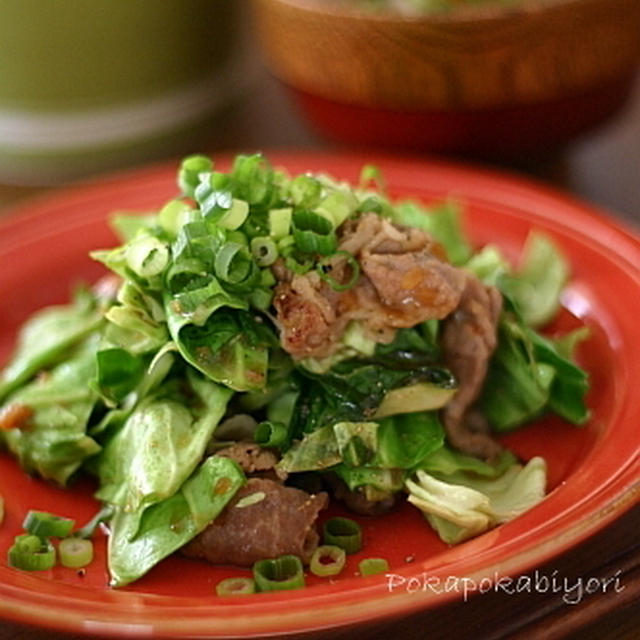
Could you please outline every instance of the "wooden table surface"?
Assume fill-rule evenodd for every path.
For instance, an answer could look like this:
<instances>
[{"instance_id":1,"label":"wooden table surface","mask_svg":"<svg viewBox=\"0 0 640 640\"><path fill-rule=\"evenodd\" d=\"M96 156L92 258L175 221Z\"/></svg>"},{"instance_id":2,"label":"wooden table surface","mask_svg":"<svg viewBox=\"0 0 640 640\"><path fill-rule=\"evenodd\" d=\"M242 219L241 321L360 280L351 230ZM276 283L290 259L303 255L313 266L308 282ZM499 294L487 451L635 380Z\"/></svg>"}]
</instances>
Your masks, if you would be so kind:
<instances>
[{"instance_id":1,"label":"wooden table surface","mask_svg":"<svg viewBox=\"0 0 640 640\"><path fill-rule=\"evenodd\" d=\"M413 616L356 632L347 631L331 634L336 638L386 638L392 635L407 640L412 638L494 640L502 638L526 639L638 640L640 634L640 508L636 507L597 535L538 569L549 574L554 571L570 580L617 575L622 588L614 593L585 595L578 604L567 604L559 594L524 593L517 595L490 593L449 605L437 611ZM531 175L605 209L628 226L640 231L640 76L635 93L625 110L608 123L574 143L562 153L544 160L512 166L508 170ZM314 133L291 107L279 86L260 65L256 54L252 87L244 100L218 117L211 137L204 139L209 151L247 151L280 148L326 149L333 147ZM55 640L74 637L0 621L0 640ZM45 193L48 189L0 185L0 206L5 207Z\"/></svg>"}]
</instances>

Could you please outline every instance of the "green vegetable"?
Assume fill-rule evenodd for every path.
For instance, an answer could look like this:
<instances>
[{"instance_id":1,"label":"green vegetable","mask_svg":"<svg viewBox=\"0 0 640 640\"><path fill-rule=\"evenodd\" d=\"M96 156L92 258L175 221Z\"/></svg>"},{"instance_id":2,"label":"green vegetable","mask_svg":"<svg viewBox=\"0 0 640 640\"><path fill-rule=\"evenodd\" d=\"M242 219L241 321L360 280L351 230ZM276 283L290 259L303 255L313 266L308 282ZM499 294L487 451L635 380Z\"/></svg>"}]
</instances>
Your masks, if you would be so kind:
<instances>
[{"instance_id":1,"label":"green vegetable","mask_svg":"<svg viewBox=\"0 0 640 640\"><path fill-rule=\"evenodd\" d=\"M170 383L145 398L116 433L108 439L95 465L95 470L100 480L100 488L96 494L98 498L122 508L128 515L130 528L136 514L141 515L146 506L166 499L175 494L194 470L201 459L219 421L223 415L231 395L230 391L191 372L185 377L190 386L182 390Z\"/></svg>"},{"instance_id":2,"label":"green vegetable","mask_svg":"<svg viewBox=\"0 0 640 640\"><path fill-rule=\"evenodd\" d=\"M219 596L226 596L249 595L255 593L256 589L255 581L252 578L236 577L222 579L216 586L216 594Z\"/></svg>"},{"instance_id":3,"label":"green vegetable","mask_svg":"<svg viewBox=\"0 0 640 640\"><path fill-rule=\"evenodd\" d=\"M408 500L422 511L429 522L446 543L455 544L483 532L496 525L512 519L535 505L544 497L546 481L546 464L542 458L537 457L532 459L523 467L515 463L501 475L495 478L485 478L464 472L453 474L446 481L437 479L421 470L416 471L416 481L407 480L406 487L409 493Z\"/></svg>"},{"instance_id":4,"label":"green vegetable","mask_svg":"<svg viewBox=\"0 0 640 640\"><path fill-rule=\"evenodd\" d=\"M555 316L560 306L560 295L566 284L569 274L569 267L565 259L550 239L541 233L532 233L528 236L524 249L520 267L514 275L502 282L510 297L518 309L525 323L531 327L538 327L543 326Z\"/></svg>"},{"instance_id":5,"label":"green vegetable","mask_svg":"<svg viewBox=\"0 0 640 640\"><path fill-rule=\"evenodd\" d=\"M346 561L346 553L341 547L332 545L321 545L316 548L310 560L309 569L315 576L324 577L338 575L344 568Z\"/></svg>"},{"instance_id":6,"label":"green vegetable","mask_svg":"<svg viewBox=\"0 0 640 640\"><path fill-rule=\"evenodd\" d=\"M343 421L357 422L372 417L390 390L415 383L426 382L447 389L454 388L455 382L449 371L439 366L429 365L412 368L392 368L376 362L374 357L372 362L357 360L339 362L328 373L318 374L300 368L298 378L300 394L292 419L292 436L297 437L321 427Z\"/></svg>"},{"instance_id":7,"label":"green vegetable","mask_svg":"<svg viewBox=\"0 0 640 640\"><path fill-rule=\"evenodd\" d=\"M441 408L451 400L457 389L453 388L447 388L427 383L417 383L408 386L392 389L385 395L373 416L377 419L402 413L413 413L421 411L428 411Z\"/></svg>"},{"instance_id":8,"label":"green vegetable","mask_svg":"<svg viewBox=\"0 0 640 640\"><path fill-rule=\"evenodd\" d=\"M359 264L352 254L345 251L337 251L330 256L331 260L325 259L318 261L316 268L317 273L320 275L321 279L325 280L334 291L344 291L352 288L358 280L360 273L360 269ZM332 266L332 261L340 257L344 258L349 268L350 272L349 279L345 282L339 282L333 278L331 274Z\"/></svg>"},{"instance_id":9,"label":"green vegetable","mask_svg":"<svg viewBox=\"0 0 640 640\"><path fill-rule=\"evenodd\" d=\"M293 235L297 249L304 253L327 255L334 253L337 247L337 240L335 235L333 222L325 217L311 211L303 210L294 213L292 218L293 230Z\"/></svg>"},{"instance_id":10,"label":"green vegetable","mask_svg":"<svg viewBox=\"0 0 640 640\"><path fill-rule=\"evenodd\" d=\"M374 575L387 572L389 569L389 565L387 560L382 558L367 558L360 561L358 565L361 576L365 576Z\"/></svg>"},{"instance_id":11,"label":"green vegetable","mask_svg":"<svg viewBox=\"0 0 640 640\"><path fill-rule=\"evenodd\" d=\"M86 291L80 290L76 292L74 302L70 305L46 308L32 316L22 328L19 335L17 349L11 361L2 371L0 378L0 402L40 371L56 364L61 361L71 348L79 344L90 334L97 330L103 322L102 313L96 306L94 298Z\"/></svg>"},{"instance_id":12,"label":"green vegetable","mask_svg":"<svg viewBox=\"0 0 640 640\"><path fill-rule=\"evenodd\" d=\"M63 538L69 535L75 525L74 519L65 518L48 513L30 510L25 518L22 527L29 533L42 538L56 537Z\"/></svg>"},{"instance_id":13,"label":"green vegetable","mask_svg":"<svg viewBox=\"0 0 640 640\"><path fill-rule=\"evenodd\" d=\"M13 544L8 551L8 565L21 570L30 571L39 571L48 570L54 567L56 562L56 555L55 548L48 539L42 539L36 535L30 534L24 534L16 537Z\"/></svg>"},{"instance_id":14,"label":"green vegetable","mask_svg":"<svg viewBox=\"0 0 640 640\"><path fill-rule=\"evenodd\" d=\"M278 422L264 421L259 423L254 434L254 441L264 447L279 447L286 441L287 433L287 428L285 424Z\"/></svg>"},{"instance_id":15,"label":"green vegetable","mask_svg":"<svg viewBox=\"0 0 640 640\"><path fill-rule=\"evenodd\" d=\"M274 263L278 256L278 250L274 241L268 237L256 237L251 240L251 251L259 267L264 267L269 266Z\"/></svg>"},{"instance_id":16,"label":"green vegetable","mask_svg":"<svg viewBox=\"0 0 640 640\"><path fill-rule=\"evenodd\" d=\"M260 390L265 387L269 356L269 349L277 346L277 340L271 328L259 318L248 312L226 310L215 313L201 326L192 323L169 309L169 325L173 338L183 358L211 379L238 391Z\"/></svg>"},{"instance_id":17,"label":"green vegetable","mask_svg":"<svg viewBox=\"0 0 640 640\"><path fill-rule=\"evenodd\" d=\"M98 396L86 383L95 376L95 344L88 342L76 351L68 354L68 360L57 365L39 380L32 381L10 395L6 402L22 404L32 410L28 430L16 428L3 432L6 447L19 459L21 467L64 485L87 459L99 452L101 447L93 438L87 435L87 427Z\"/></svg>"},{"instance_id":18,"label":"green vegetable","mask_svg":"<svg viewBox=\"0 0 640 640\"><path fill-rule=\"evenodd\" d=\"M81 568L90 564L93 559L93 544L90 540L77 537L71 537L61 540L58 546L58 556L62 565L69 568Z\"/></svg>"},{"instance_id":19,"label":"green vegetable","mask_svg":"<svg viewBox=\"0 0 640 640\"><path fill-rule=\"evenodd\" d=\"M305 585L302 563L298 557L293 555L286 555L273 559L267 559L258 561L253 566L253 575L257 591L262 592L298 589Z\"/></svg>"},{"instance_id":20,"label":"green vegetable","mask_svg":"<svg viewBox=\"0 0 640 640\"><path fill-rule=\"evenodd\" d=\"M585 403L585 396L588 389L587 373L557 351L552 341L543 337L525 325L516 314L507 312L502 315L498 329L499 343L491 361L480 404L484 413L495 428L501 431L510 430L538 416L548 408L576 424L583 424L590 415Z\"/></svg>"},{"instance_id":21,"label":"green vegetable","mask_svg":"<svg viewBox=\"0 0 640 640\"><path fill-rule=\"evenodd\" d=\"M110 523L111 530L108 547L108 561L112 586L123 586L138 579L160 561L188 542L213 521L235 494L237 490L244 482L244 475L235 462L227 458L213 456L208 458L182 485L175 494L146 508L142 507L130 513L119 505Z\"/></svg>"},{"instance_id":22,"label":"green vegetable","mask_svg":"<svg viewBox=\"0 0 640 640\"><path fill-rule=\"evenodd\" d=\"M333 517L326 521L323 526L323 543L326 545L336 546L344 550L346 554L352 554L358 552L362 547L362 532L359 524L352 519L341 517Z\"/></svg>"}]
</instances>

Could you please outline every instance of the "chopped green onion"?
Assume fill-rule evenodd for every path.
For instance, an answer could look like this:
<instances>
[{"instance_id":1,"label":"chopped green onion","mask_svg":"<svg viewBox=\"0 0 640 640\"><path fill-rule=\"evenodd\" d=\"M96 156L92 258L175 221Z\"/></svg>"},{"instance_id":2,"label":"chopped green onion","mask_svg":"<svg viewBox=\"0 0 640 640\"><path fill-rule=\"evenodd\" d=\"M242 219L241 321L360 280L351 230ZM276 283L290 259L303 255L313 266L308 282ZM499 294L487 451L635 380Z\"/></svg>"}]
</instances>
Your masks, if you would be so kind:
<instances>
[{"instance_id":1,"label":"chopped green onion","mask_svg":"<svg viewBox=\"0 0 640 640\"><path fill-rule=\"evenodd\" d=\"M240 283L248 277L251 271L252 261L243 245L233 242L228 242L221 247L215 257L214 270L217 277L227 283L236 284Z\"/></svg>"},{"instance_id":2,"label":"chopped green onion","mask_svg":"<svg viewBox=\"0 0 640 640\"><path fill-rule=\"evenodd\" d=\"M334 291L344 291L353 287L356 283L360 274L360 267L358 262L353 255L346 251L339 251L334 254L318 262L316 266L316 270L322 279L325 280ZM343 283L336 281L330 274L330 270L332 266L331 262L338 256L344 256L350 269L351 274L348 280Z\"/></svg>"},{"instance_id":3,"label":"chopped green onion","mask_svg":"<svg viewBox=\"0 0 640 640\"><path fill-rule=\"evenodd\" d=\"M309 568L312 573L320 577L332 576L340 573L344 568L346 561L346 554L343 548L332 545L322 545L316 549L311 558Z\"/></svg>"},{"instance_id":4,"label":"chopped green onion","mask_svg":"<svg viewBox=\"0 0 640 640\"><path fill-rule=\"evenodd\" d=\"M132 271L142 278L148 278L161 274L169 262L169 251L167 245L151 235L143 235L133 240L127 245L125 255L127 264Z\"/></svg>"},{"instance_id":5,"label":"chopped green onion","mask_svg":"<svg viewBox=\"0 0 640 640\"><path fill-rule=\"evenodd\" d=\"M226 233L226 241L236 243L249 248L249 240L245 234L241 231L237 230L228 230Z\"/></svg>"},{"instance_id":6,"label":"chopped green onion","mask_svg":"<svg viewBox=\"0 0 640 640\"><path fill-rule=\"evenodd\" d=\"M337 247L337 239L334 232L334 226L330 220L323 216L311 211L303 210L293 214L293 234L298 250L307 253L326 255L333 253Z\"/></svg>"},{"instance_id":7,"label":"chopped green onion","mask_svg":"<svg viewBox=\"0 0 640 640\"><path fill-rule=\"evenodd\" d=\"M289 192L291 199L297 207L311 208L315 207L319 201L322 194L322 184L315 178L309 175L303 174L294 178L289 185Z\"/></svg>"},{"instance_id":8,"label":"chopped green onion","mask_svg":"<svg viewBox=\"0 0 640 640\"><path fill-rule=\"evenodd\" d=\"M255 308L261 311L266 311L271 305L273 297L273 293L269 290L260 288L257 288L250 292L250 304Z\"/></svg>"},{"instance_id":9,"label":"chopped green onion","mask_svg":"<svg viewBox=\"0 0 640 640\"><path fill-rule=\"evenodd\" d=\"M227 596L248 595L256 592L256 587L254 579L243 577L235 577L233 578L228 578L221 581L216 585L216 592L218 596Z\"/></svg>"},{"instance_id":10,"label":"chopped green onion","mask_svg":"<svg viewBox=\"0 0 640 640\"><path fill-rule=\"evenodd\" d=\"M286 555L273 559L267 559L256 562L253 566L253 573L257 591L262 592L268 591L289 590L303 587L305 583L302 562L297 556L291 555Z\"/></svg>"},{"instance_id":11,"label":"chopped green onion","mask_svg":"<svg viewBox=\"0 0 640 640\"><path fill-rule=\"evenodd\" d=\"M263 204L269 201L273 191L274 172L269 163L261 153L250 155L239 155L235 158L232 171L233 180L235 187L235 192L243 199L252 205Z\"/></svg>"},{"instance_id":12,"label":"chopped green onion","mask_svg":"<svg viewBox=\"0 0 640 640\"><path fill-rule=\"evenodd\" d=\"M16 537L13 544L8 551L8 559L9 565L15 568L27 571L35 571L48 570L55 566L56 558L55 548L48 539L43 540L36 535L30 534L24 534Z\"/></svg>"},{"instance_id":13,"label":"chopped green onion","mask_svg":"<svg viewBox=\"0 0 640 640\"><path fill-rule=\"evenodd\" d=\"M292 210L291 208L283 208L279 209L274 209L270 210L268 215L269 223L269 232L272 237L278 240L289 235L291 226Z\"/></svg>"},{"instance_id":14,"label":"chopped green onion","mask_svg":"<svg viewBox=\"0 0 640 640\"><path fill-rule=\"evenodd\" d=\"M75 524L74 520L57 516L46 512L29 511L23 523L23 527L27 532L40 538L57 537L63 538L68 536L71 532Z\"/></svg>"},{"instance_id":15,"label":"chopped green onion","mask_svg":"<svg viewBox=\"0 0 640 640\"><path fill-rule=\"evenodd\" d=\"M178 187L188 196L193 197L195 189L198 185L200 181L200 174L211 171L213 164L211 160L207 157L202 155L193 155L184 159L181 164L178 174Z\"/></svg>"},{"instance_id":16,"label":"chopped green onion","mask_svg":"<svg viewBox=\"0 0 640 640\"><path fill-rule=\"evenodd\" d=\"M272 271L268 268L263 268L261 271L259 285L265 287L273 287L276 283L276 279Z\"/></svg>"},{"instance_id":17,"label":"chopped green onion","mask_svg":"<svg viewBox=\"0 0 640 640\"><path fill-rule=\"evenodd\" d=\"M244 223L249 213L249 206L245 201L237 199L233 199L230 207L217 222L220 227L231 230L236 230Z\"/></svg>"},{"instance_id":18,"label":"chopped green onion","mask_svg":"<svg viewBox=\"0 0 640 640\"><path fill-rule=\"evenodd\" d=\"M362 532L359 524L351 519L342 517L333 517L325 522L323 528L323 540L325 545L334 545L343 549L348 554L356 553L362 548Z\"/></svg>"},{"instance_id":19,"label":"chopped green onion","mask_svg":"<svg viewBox=\"0 0 640 640\"><path fill-rule=\"evenodd\" d=\"M254 441L258 444L264 447L279 447L286 441L288 434L288 429L284 424L279 422L264 421L259 423L254 433Z\"/></svg>"},{"instance_id":20,"label":"chopped green onion","mask_svg":"<svg viewBox=\"0 0 640 640\"><path fill-rule=\"evenodd\" d=\"M256 263L261 267L267 267L274 263L278 256L278 250L276 244L272 238L266 237L256 237L251 240L250 246L252 254L256 260Z\"/></svg>"},{"instance_id":21,"label":"chopped green onion","mask_svg":"<svg viewBox=\"0 0 640 640\"><path fill-rule=\"evenodd\" d=\"M242 498L236 503L234 508L245 508L257 504L261 502L266 498L266 494L261 491L250 494Z\"/></svg>"},{"instance_id":22,"label":"chopped green onion","mask_svg":"<svg viewBox=\"0 0 640 640\"><path fill-rule=\"evenodd\" d=\"M309 271L313 266L313 260L309 259L302 262L300 262L291 256L287 256L285 262L285 266L291 271L299 275L303 275Z\"/></svg>"},{"instance_id":23,"label":"chopped green onion","mask_svg":"<svg viewBox=\"0 0 640 640\"><path fill-rule=\"evenodd\" d=\"M380 558L368 558L360 561L358 565L360 573L364 576L380 574L389 571L389 566L387 560Z\"/></svg>"},{"instance_id":24,"label":"chopped green onion","mask_svg":"<svg viewBox=\"0 0 640 640\"><path fill-rule=\"evenodd\" d=\"M93 559L93 544L91 540L81 538L73 536L61 540L58 546L58 553L61 564L66 567L73 568L79 568L84 567L91 563Z\"/></svg>"},{"instance_id":25,"label":"chopped green onion","mask_svg":"<svg viewBox=\"0 0 640 640\"><path fill-rule=\"evenodd\" d=\"M190 220L191 213L193 209L189 203L183 200L178 199L174 199L165 204L158 214L158 222L163 229L174 236L175 236L183 225Z\"/></svg>"},{"instance_id":26,"label":"chopped green onion","mask_svg":"<svg viewBox=\"0 0 640 640\"><path fill-rule=\"evenodd\" d=\"M321 203L314 209L315 212L331 220L335 228L339 227L352 213L357 205L357 199L354 198L352 193L350 198L342 191L335 191L321 201Z\"/></svg>"},{"instance_id":27,"label":"chopped green onion","mask_svg":"<svg viewBox=\"0 0 640 640\"><path fill-rule=\"evenodd\" d=\"M376 187L381 191L385 191L385 186L383 176L378 166L369 164L362 166L359 182L360 188L365 188L371 184Z\"/></svg>"},{"instance_id":28,"label":"chopped green onion","mask_svg":"<svg viewBox=\"0 0 640 640\"><path fill-rule=\"evenodd\" d=\"M337 516L326 521L322 529L322 538L325 544L334 545L345 550L346 553L357 553L362 547L362 531L359 524L354 520Z\"/></svg>"},{"instance_id":29,"label":"chopped green onion","mask_svg":"<svg viewBox=\"0 0 640 640\"><path fill-rule=\"evenodd\" d=\"M384 204L380 197L373 195L374 196L369 196L362 200L358 206L355 212L362 213L368 213L370 212L378 214L382 214L384 210Z\"/></svg>"},{"instance_id":30,"label":"chopped green onion","mask_svg":"<svg viewBox=\"0 0 640 640\"><path fill-rule=\"evenodd\" d=\"M295 239L291 234L282 238L277 241L277 247L280 253L284 255L290 255L295 247Z\"/></svg>"}]
</instances>

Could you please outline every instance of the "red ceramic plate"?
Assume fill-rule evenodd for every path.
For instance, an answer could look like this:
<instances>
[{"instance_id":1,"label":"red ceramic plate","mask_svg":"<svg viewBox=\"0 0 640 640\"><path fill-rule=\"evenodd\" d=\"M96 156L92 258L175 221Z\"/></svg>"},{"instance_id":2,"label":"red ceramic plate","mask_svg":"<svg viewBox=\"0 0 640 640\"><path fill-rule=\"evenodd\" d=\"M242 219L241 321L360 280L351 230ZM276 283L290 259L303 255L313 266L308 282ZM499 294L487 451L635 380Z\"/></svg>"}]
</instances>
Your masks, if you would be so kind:
<instances>
[{"instance_id":1,"label":"red ceramic plate","mask_svg":"<svg viewBox=\"0 0 640 640\"><path fill-rule=\"evenodd\" d=\"M464 589L522 573L567 550L606 525L637 501L640 490L638 478L640 399L636 386L640 376L640 342L637 338L637 319L640 315L640 240L597 211L546 188L518 179L472 169L385 157L307 154L273 154L272 161L293 171L325 170L340 178L356 181L362 164L373 161L383 169L391 195L416 197L428 202L454 196L466 207L468 228L476 244L496 243L515 259L530 228L544 229L558 242L574 267L574 278L563 299L566 308L555 327L590 326L592 335L579 352L580 361L592 374L592 390L587 398L594 417L581 429L548 418L506 438L508 446L525 458L542 454L550 465L550 493L542 503L518 519L452 549L439 542L416 510L408 505L381 519L361 519L366 548L350 560L341 578L334 580L310 579L307 589L224 600L215 596L213 587L221 578L241 572L173 556L132 586L117 590L108 588L103 539L97 541L97 558L83 576L63 567L33 575L6 567L5 553L29 508L53 511L84 522L96 509L89 480L65 491L24 475L7 455L0 455L0 492L6 499L6 519L0 530L0 617L88 634L224 637L303 632L359 623L436 606L464 595ZM87 257L88 250L115 244L105 220L112 210L152 210L176 193L174 182L175 166L160 166L55 194L0 220L0 300L0 362L8 358L19 324L34 310L46 304L65 302L72 284L97 278L102 270ZM356 574L359 558L378 555L389 560L390 574L363 578Z\"/></svg>"}]
</instances>

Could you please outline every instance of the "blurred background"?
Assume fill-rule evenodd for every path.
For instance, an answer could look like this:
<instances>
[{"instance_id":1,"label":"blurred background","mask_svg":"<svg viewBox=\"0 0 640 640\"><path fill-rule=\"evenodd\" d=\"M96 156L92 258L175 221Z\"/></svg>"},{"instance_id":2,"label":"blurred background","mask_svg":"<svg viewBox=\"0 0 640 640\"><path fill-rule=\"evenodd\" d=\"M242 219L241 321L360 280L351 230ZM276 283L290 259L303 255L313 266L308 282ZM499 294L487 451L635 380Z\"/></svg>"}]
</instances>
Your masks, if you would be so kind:
<instances>
[{"instance_id":1,"label":"blurred background","mask_svg":"<svg viewBox=\"0 0 640 640\"><path fill-rule=\"evenodd\" d=\"M477 163L536 177L606 209L636 228L640 228L640 3L635 0L491 0L469 3L453 0L454 9L407 17L380 0L135 0L126 2L67 0L0 0L0 208L74 181L92 179L106 171L121 170L152 161L173 160L191 152L264 151L274 148L325 150L372 149Z\"/></svg>"}]
</instances>

